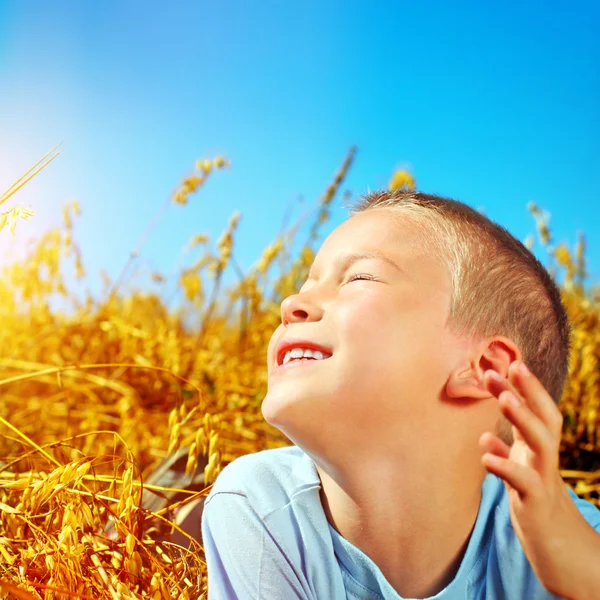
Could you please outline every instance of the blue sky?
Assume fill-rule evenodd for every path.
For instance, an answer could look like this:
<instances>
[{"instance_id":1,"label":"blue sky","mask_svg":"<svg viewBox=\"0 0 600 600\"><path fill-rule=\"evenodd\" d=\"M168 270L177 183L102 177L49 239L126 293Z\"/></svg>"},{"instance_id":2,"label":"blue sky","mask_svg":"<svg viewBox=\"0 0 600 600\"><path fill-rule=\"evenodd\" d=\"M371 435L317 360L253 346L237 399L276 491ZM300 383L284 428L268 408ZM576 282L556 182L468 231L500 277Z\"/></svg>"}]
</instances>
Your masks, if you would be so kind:
<instances>
[{"instance_id":1,"label":"blue sky","mask_svg":"<svg viewBox=\"0 0 600 600\"><path fill-rule=\"evenodd\" d=\"M223 154L231 160L232 170L218 173L187 207L171 206L143 249L143 260L167 274L176 264L181 249L194 233L207 232L216 240L234 209L242 213L234 254L244 269L250 267L276 235L288 203L296 201L295 216L307 209L327 186L351 144L359 146L356 161L344 187L355 195L385 187L395 167L409 166L421 190L451 196L481 209L523 241L536 227L525 206L532 200L551 213L551 226L556 238L574 245L578 229L587 232L591 277L600 280L600 42L597 35L600 13L598 2L411 2L201 2L168 3L107 0L100 2L5 0L0 3L0 186L2 190L54 145L62 141L62 155L13 199L34 208L38 216L19 226L9 256L19 256L26 240L59 223L62 204L79 199L83 213L75 228L93 290L100 289L99 269L116 276L151 218L198 158ZM345 219L346 211L337 207L330 228ZM533 250L546 262L538 245Z\"/></svg>"}]
</instances>

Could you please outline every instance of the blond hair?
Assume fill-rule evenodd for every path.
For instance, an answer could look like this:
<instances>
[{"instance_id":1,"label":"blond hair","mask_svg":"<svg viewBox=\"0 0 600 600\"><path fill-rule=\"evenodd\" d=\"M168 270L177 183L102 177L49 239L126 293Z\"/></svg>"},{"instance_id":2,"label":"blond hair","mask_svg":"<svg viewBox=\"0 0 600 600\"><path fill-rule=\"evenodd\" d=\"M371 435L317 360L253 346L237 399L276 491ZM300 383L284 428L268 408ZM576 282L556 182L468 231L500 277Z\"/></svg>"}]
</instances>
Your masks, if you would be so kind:
<instances>
[{"instance_id":1,"label":"blond hair","mask_svg":"<svg viewBox=\"0 0 600 600\"><path fill-rule=\"evenodd\" d=\"M408 214L419 227L420 239L426 251L430 252L445 264L451 276L452 294L448 326L455 333L475 338L502 335L514 341L521 351L523 360L538 378L557 404L561 399L567 375L571 340L568 317L561 299L560 289L547 271L530 250L504 228L464 203L434 195L396 190L371 193L361 198L350 209L350 215L378 208L394 208ZM506 419L501 418L496 433L508 443L512 443L512 427Z\"/></svg>"}]
</instances>

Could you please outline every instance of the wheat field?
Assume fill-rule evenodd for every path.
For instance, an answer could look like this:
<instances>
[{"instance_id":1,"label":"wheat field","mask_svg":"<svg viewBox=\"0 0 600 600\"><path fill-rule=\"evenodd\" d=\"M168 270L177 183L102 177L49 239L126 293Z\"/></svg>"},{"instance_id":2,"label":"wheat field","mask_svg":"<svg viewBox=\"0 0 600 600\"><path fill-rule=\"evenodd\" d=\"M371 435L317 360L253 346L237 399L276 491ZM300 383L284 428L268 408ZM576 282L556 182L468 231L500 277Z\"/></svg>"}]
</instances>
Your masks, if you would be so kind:
<instances>
[{"instance_id":1,"label":"wheat field","mask_svg":"<svg viewBox=\"0 0 600 600\"><path fill-rule=\"evenodd\" d=\"M280 321L279 302L298 288L312 263L321 225L326 222L356 153L352 147L316 205L308 236L294 255L290 249L301 230L297 221L267 246L254 267L244 274L236 264L234 239L240 216L235 212L215 244L203 233L192 237L186 250L198 259L173 280L158 272L151 275L157 291L132 290L123 292L131 268L164 210L191 202L216 172L230 168L226 158L201 159L168 199L133 250L122 273L113 281L106 279L101 299L75 298L67 287L65 274L70 271L80 279L86 278L84 259L75 241L79 205L66 205L62 227L45 233L23 260L6 266L0 282L0 387L0 598L185 599L206 598L206 570L201 543L180 528L182 516L205 497L221 468L239 455L289 444L283 435L263 422L259 407L266 390L265 352L271 334ZM549 255L554 276L563 275L562 294L573 325L573 345L568 382L560 406L565 418L561 456L562 475L579 495L599 505L600 475L599 411L600 397L600 296L586 282L584 238L572 251L564 244L555 244L541 209L529 205L539 238ZM58 155L54 149L0 197L2 205ZM0 227L18 231L18 219L35 218L31 209L17 206L0 214ZM415 188L413 176L401 170L391 177L390 188ZM199 325L190 327L185 316L199 314ZM68 311L56 309L58 297L73 307ZM173 293L182 299L177 308L171 308ZM232 272L234 284L223 285L227 272Z\"/></svg>"}]
</instances>

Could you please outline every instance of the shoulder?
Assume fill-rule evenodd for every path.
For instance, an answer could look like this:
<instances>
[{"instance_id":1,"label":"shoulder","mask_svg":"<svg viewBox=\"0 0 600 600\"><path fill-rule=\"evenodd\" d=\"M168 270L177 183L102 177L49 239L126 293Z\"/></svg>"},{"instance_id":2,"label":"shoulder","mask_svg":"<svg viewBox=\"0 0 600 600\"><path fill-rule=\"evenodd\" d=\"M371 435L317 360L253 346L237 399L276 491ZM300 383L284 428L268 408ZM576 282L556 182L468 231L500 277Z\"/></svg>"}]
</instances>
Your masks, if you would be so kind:
<instances>
[{"instance_id":1,"label":"shoulder","mask_svg":"<svg viewBox=\"0 0 600 600\"><path fill-rule=\"evenodd\" d=\"M202 516L202 537L207 567L209 586L215 598L258 598L281 599L346 598L341 574L337 565L328 524L319 498L320 480L313 461L297 446L258 452L238 458L225 467L218 477L206 501Z\"/></svg>"},{"instance_id":2,"label":"shoulder","mask_svg":"<svg viewBox=\"0 0 600 600\"><path fill-rule=\"evenodd\" d=\"M487 550L482 553L488 559L484 561L478 561L479 568L473 574L473 578L484 578L488 589L496 590L502 597L529 598L548 598L548 595L536 576L527 558L511 521L508 497L504 483L494 475L487 475L485 484L488 494L487 501L482 503L483 516L488 522L488 539ZM591 503L581 499L569 488L569 493L581 514L596 530L600 530L600 511Z\"/></svg>"},{"instance_id":3,"label":"shoulder","mask_svg":"<svg viewBox=\"0 0 600 600\"><path fill-rule=\"evenodd\" d=\"M508 496L505 487L500 479L494 476L488 476L490 479L489 485L495 489L494 495L495 499L494 505L495 511L495 528L497 536L501 530L513 530L512 522L510 516ZM594 504L579 497L570 487L565 484L569 494L580 513L590 525L600 532L600 511Z\"/></svg>"},{"instance_id":4,"label":"shoulder","mask_svg":"<svg viewBox=\"0 0 600 600\"><path fill-rule=\"evenodd\" d=\"M600 509L590 502L579 497L571 488L567 486L568 491L579 511L589 524L593 527L600 533Z\"/></svg>"},{"instance_id":5,"label":"shoulder","mask_svg":"<svg viewBox=\"0 0 600 600\"><path fill-rule=\"evenodd\" d=\"M224 468L217 478L205 504L212 502L220 495L236 495L245 497L254 510L262 517L290 503L293 498L304 491L320 488L320 480L314 463L298 446L267 450L239 457Z\"/></svg>"},{"instance_id":6,"label":"shoulder","mask_svg":"<svg viewBox=\"0 0 600 600\"><path fill-rule=\"evenodd\" d=\"M495 516L497 523L501 523L503 526L512 527L512 523L510 520L510 515L508 497L505 487L500 479L492 475L488 475L486 482L489 486L489 488L494 490L492 496L495 500L491 503L494 507L496 512ZM579 497L569 486L565 484L569 494L581 514L591 526L600 531L600 509L590 502Z\"/></svg>"}]
</instances>

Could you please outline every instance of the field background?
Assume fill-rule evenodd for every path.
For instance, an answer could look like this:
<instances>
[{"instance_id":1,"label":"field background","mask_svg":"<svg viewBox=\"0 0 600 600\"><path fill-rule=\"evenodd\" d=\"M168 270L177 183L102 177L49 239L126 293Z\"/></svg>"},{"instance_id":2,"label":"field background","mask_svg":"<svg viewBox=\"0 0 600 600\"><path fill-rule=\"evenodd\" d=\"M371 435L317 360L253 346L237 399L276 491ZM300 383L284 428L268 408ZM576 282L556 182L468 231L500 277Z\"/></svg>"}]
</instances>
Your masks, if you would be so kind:
<instances>
[{"instance_id":1,"label":"field background","mask_svg":"<svg viewBox=\"0 0 600 600\"><path fill-rule=\"evenodd\" d=\"M227 9L198 2L182 3L179 9L150 10L141 3L106 2L101 9L68 2L53 7L17 1L0 4L0 164L2 277L0 281L0 580L4 594L24 598L199 598L207 592L202 546L177 529L185 510L201 502L222 466L242 454L288 443L262 420L259 407L266 388L265 351L270 334L279 322L279 301L300 286L321 239L345 217L344 203L369 189L405 186L455 197L474 205L527 243L558 280L575 330L569 380L561 405L565 421L561 460L564 478L581 496L599 503L600 257L598 151L599 48L592 25L599 9L592 2L553 11L509 2L492 14L475 4L451 13L442 3L410 8L389 2L376 9L358 6L309 4L300 11L269 1L251 9L240 2ZM22 180L17 179L53 148Z\"/></svg>"}]
</instances>

